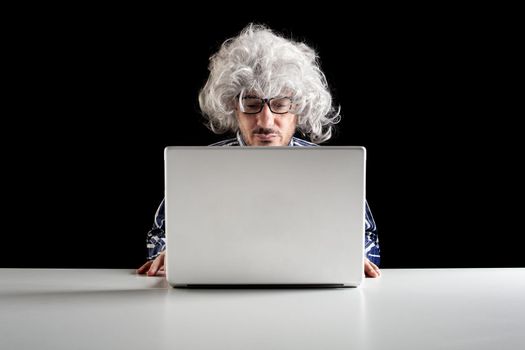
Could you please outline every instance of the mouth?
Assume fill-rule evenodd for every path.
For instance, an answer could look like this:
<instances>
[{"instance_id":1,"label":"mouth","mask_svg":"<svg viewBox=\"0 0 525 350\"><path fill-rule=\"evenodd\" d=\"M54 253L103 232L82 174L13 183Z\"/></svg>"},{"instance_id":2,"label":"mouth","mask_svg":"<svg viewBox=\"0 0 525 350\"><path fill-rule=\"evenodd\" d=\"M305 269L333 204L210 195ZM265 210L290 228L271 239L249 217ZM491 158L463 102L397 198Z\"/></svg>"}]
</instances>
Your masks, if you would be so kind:
<instances>
[{"instance_id":1,"label":"mouth","mask_svg":"<svg viewBox=\"0 0 525 350\"><path fill-rule=\"evenodd\" d=\"M254 136L260 140L264 141L268 141L272 140L272 139L277 137L277 134L254 134Z\"/></svg>"}]
</instances>

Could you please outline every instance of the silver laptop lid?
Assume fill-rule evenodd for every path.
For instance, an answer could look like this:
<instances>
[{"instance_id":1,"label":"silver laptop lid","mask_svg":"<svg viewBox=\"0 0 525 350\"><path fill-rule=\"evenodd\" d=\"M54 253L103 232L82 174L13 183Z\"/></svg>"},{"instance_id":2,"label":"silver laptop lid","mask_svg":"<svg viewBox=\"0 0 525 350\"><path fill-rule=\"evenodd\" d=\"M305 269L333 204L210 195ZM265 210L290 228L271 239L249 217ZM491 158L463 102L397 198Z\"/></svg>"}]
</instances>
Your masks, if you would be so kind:
<instances>
[{"instance_id":1,"label":"silver laptop lid","mask_svg":"<svg viewBox=\"0 0 525 350\"><path fill-rule=\"evenodd\" d=\"M165 195L167 247L166 264L168 282L174 286L209 284L338 284L357 287L363 279L365 210L365 174L366 152L364 147L329 147L166 147L165 152Z\"/></svg>"}]
</instances>

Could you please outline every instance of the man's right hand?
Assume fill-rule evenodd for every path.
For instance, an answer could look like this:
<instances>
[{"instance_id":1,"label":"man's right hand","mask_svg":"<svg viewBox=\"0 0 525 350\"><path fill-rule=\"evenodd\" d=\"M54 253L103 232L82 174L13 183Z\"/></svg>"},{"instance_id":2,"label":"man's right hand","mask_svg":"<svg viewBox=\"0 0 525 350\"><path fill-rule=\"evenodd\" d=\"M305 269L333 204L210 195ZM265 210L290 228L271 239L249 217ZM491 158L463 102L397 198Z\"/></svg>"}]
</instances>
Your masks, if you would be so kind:
<instances>
[{"instance_id":1,"label":"man's right hand","mask_svg":"<svg viewBox=\"0 0 525 350\"><path fill-rule=\"evenodd\" d=\"M147 262L136 270L137 274L147 274L147 276L166 276L165 269L165 251L163 251L153 260Z\"/></svg>"}]
</instances>

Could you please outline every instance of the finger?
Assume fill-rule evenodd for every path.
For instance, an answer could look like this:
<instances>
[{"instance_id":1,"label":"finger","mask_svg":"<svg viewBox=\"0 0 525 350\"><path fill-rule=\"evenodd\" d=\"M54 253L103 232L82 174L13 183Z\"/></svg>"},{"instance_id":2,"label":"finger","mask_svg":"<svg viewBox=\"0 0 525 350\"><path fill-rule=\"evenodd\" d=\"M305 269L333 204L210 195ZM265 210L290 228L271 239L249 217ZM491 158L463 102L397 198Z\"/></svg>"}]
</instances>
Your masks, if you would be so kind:
<instances>
[{"instance_id":1,"label":"finger","mask_svg":"<svg viewBox=\"0 0 525 350\"><path fill-rule=\"evenodd\" d=\"M374 263L370 261L369 262L373 269L377 271L379 273L380 271L379 267Z\"/></svg>"},{"instance_id":2,"label":"finger","mask_svg":"<svg viewBox=\"0 0 525 350\"><path fill-rule=\"evenodd\" d=\"M381 274L379 269L376 265L375 268L372 264L371 266L374 271L374 275L376 275L373 277L379 277Z\"/></svg>"},{"instance_id":3,"label":"finger","mask_svg":"<svg viewBox=\"0 0 525 350\"><path fill-rule=\"evenodd\" d=\"M150 276L152 276L156 275L159 269L160 268L164 266L164 254L161 254L154 260L147 274Z\"/></svg>"},{"instance_id":4,"label":"finger","mask_svg":"<svg viewBox=\"0 0 525 350\"><path fill-rule=\"evenodd\" d=\"M374 272L369 265L370 264L365 264L365 277L375 277L373 272Z\"/></svg>"},{"instance_id":5,"label":"finger","mask_svg":"<svg viewBox=\"0 0 525 350\"><path fill-rule=\"evenodd\" d=\"M378 276L381 276L381 271L377 265L370 261L370 263L376 272Z\"/></svg>"},{"instance_id":6,"label":"finger","mask_svg":"<svg viewBox=\"0 0 525 350\"><path fill-rule=\"evenodd\" d=\"M371 278L379 277L379 272L372 266L373 262L372 264L368 259L366 260L365 261L365 276L368 277L373 277Z\"/></svg>"},{"instance_id":7,"label":"finger","mask_svg":"<svg viewBox=\"0 0 525 350\"><path fill-rule=\"evenodd\" d=\"M159 268L160 263L158 258L156 258L151 265L147 273L148 276L154 276L157 272Z\"/></svg>"},{"instance_id":8,"label":"finger","mask_svg":"<svg viewBox=\"0 0 525 350\"><path fill-rule=\"evenodd\" d=\"M149 268L152 263L152 261L148 261L136 270L136 273L140 274L144 274Z\"/></svg>"}]
</instances>

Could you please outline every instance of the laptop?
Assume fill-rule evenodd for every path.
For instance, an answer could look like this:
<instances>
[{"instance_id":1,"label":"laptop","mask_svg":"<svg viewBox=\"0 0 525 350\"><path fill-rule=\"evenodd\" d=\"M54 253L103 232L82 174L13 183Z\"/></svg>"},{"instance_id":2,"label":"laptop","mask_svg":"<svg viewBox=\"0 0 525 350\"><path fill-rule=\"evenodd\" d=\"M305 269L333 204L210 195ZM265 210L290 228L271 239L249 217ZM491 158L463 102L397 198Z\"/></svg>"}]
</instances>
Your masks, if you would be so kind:
<instances>
[{"instance_id":1,"label":"laptop","mask_svg":"<svg viewBox=\"0 0 525 350\"><path fill-rule=\"evenodd\" d=\"M212 147L176 146L165 148L166 272L168 283L174 287L296 286L357 287L364 277L365 182L366 151L364 147L341 146L301 147Z\"/></svg>"}]
</instances>

